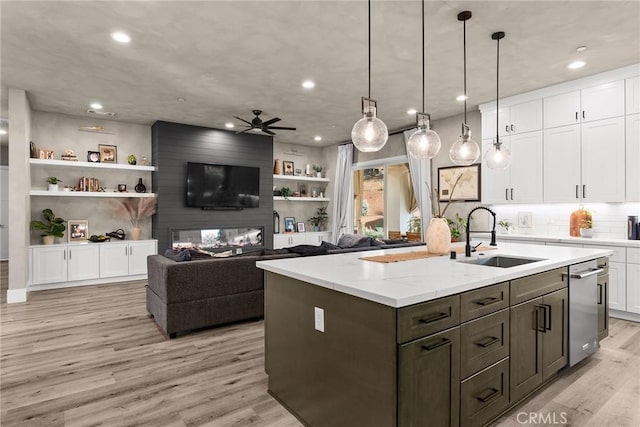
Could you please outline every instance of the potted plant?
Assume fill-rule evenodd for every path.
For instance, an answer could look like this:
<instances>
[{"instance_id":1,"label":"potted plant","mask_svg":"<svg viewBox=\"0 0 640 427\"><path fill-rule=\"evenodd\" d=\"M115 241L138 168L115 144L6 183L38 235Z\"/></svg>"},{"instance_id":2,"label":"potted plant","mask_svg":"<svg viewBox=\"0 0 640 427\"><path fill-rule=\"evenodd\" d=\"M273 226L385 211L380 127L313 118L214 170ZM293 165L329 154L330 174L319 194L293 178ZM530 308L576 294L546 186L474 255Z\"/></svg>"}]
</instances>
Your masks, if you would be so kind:
<instances>
[{"instance_id":1,"label":"potted plant","mask_svg":"<svg viewBox=\"0 0 640 427\"><path fill-rule=\"evenodd\" d=\"M325 224L328 219L328 215L326 211L327 207L319 207L316 211L315 215L309 218L308 221L313 225L314 229L315 232L320 231L320 227Z\"/></svg>"},{"instance_id":2,"label":"potted plant","mask_svg":"<svg viewBox=\"0 0 640 427\"><path fill-rule=\"evenodd\" d=\"M292 196L292 192L290 188L288 187L282 187L280 190L281 196L287 199Z\"/></svg>"},{"instance_id":3,"label":"potted plant","mask_svg":"<svg viewBox=\"0 0 640 427\"><path fill-rule=\"evenodd\" d=\"M312 167L313 169L316 173L316 177L320 178L322 177L322 173L323 167L319 165L315 165L315 163Z\"/></svg>"},{"instance_id":4,"label":"potted plant","mask_svg":"<svg viewBox=\"0 0 640 427\"><path fill-rule=\"evenodd\" d=\"M55 216L51 209L47 208L42 211L44 221L34 220L31 221L30 226L32 230L42 230L43 234L42 235L43 244L47 245L55 243L54 242L55 237L62 238L64 235L64 231L66 228L64 224L65 220Z\"/></svg>"},{"instance_id":5,"label":"potted plant","mask_svg":"<svg viewBox=\"0 0 640 427\"><path fill-rule=\"evenodd\" d=\"M505 234L509 234L511 233L513 224L510 221L506 220L502 220L498 222L498 226L502 227L504 230Z\"/></svg>"},{"instance_id":6,"label":"potted plant","mask_svg":"<svg viewBox=\"0 0 640 427\"><path fill-rule=\"evenodd\" d=\"M408 229L406 233L407 240L413 242L418 242L422 240L421 227L421 218L418 216L411 216L408 221Z\"/></svg>"},{"instance_id":7,"label":"potted plant","mask_svg":"<svg viewBox=\"0 0 640 427\"><path fill-rule=\"evenodd\" d=\"M446 218L451 232L451 242L457 242L462 234L465 232L467 224L466 223L466 219L462 217L456 212L454 219Z\"/></svg>"},{"instance_id":8,"label":"potted plant","mask_svg":"<svg viewBox=\"0 0 640 427\"><path fill-rule=\"evenodd\" d=\"M137 164L137 160L135 155L132 154L127 157L128 164L132 165L136 165Z\"/></svg>"},{"instance_id":9,"label":"potted plant","mask_svg":"<svg viewBox=\"0 0 640 427\"><path fill-rule=\"evenodd\" d=\"M592 214L587 210L585 210L585 214L583 219L581 223L580 224L580 235L585 238L589 238L593 237L593 231Z\"/></svg>"},{"instance_id":10,"label":"potted plant","mask_svg":"<svg viewBox=\"0 0 640 427\"><path fill-rule=\"evenodd\" d=\"M47 178L48 186L48 191L57 191L59 190L58 183L62 181L56 177L49 177Z\"/></svg>"},{"instance_id":11,"label":"potted plant","mask_svg":"<svg viewBox=\"0 0 640 427\"><path fill-rule=\"evenodd\" d=\"M112 206L115 214L125 219L129 220L132 226L131 232L132 240L140 240L141 236L141 230L139 226L139 221L144 218L152 216L156 212L157 202L157 197L146 197L144 198L113 199Z\"/></svg>"}]
</instances>

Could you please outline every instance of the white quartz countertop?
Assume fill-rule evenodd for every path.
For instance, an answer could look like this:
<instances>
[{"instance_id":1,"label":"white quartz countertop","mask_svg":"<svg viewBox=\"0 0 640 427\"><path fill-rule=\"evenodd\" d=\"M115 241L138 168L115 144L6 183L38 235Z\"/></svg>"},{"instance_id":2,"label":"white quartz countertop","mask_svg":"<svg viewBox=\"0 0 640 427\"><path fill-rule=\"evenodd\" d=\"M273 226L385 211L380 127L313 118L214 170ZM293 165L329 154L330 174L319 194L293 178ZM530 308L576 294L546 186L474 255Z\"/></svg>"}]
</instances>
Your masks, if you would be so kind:
<instances>
[{"instance_id":1,"label":"white quartz countertop","mask_svg":"<svg viewBox=\"0 0 640 427\"><path fill-rule=\"evenodd\" d=\"M527 234L497 234L497 239L510 240L521 240L542 241L552 243L567 243L579 245L608 246L615 246L640 248L640 240L613 239L601 238L588 238L564 236L543 235ZM480 235L479 233L478 238L482 240L488 241L488 237L481 237L487 235Z\"/></svg>"},{"instance_id":2,"label":"white quartz countertop","mask_svg":"<svg viewBox=\"0 0 640 427\"><path fill-rule=\"evenodd\" d=\"M458 260L452 260L447 256L435 257L391 263L382 263L364 260L360 258L379 255L418 251L426 251L426 247L411 247L387 250L377 250L318 256L291 258L256 262L258 268L397 308L406 306L482 287L605 256L611 255L612 251L605 249L597 249L517 244L511 243L499 243L498 249L474 254L472 258L500 255L543 259L536 262L509 268L501 268L465 263L464 254L458 254Z\"/></svg>"}]
</instances>

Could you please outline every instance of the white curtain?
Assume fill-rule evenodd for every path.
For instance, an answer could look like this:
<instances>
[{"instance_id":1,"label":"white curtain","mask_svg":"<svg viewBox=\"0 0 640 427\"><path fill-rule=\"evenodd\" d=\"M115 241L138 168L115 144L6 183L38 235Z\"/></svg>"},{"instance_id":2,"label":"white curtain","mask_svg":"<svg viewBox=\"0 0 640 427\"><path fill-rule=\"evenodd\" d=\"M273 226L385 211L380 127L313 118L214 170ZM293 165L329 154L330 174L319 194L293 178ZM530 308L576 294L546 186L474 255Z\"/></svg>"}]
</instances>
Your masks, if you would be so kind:
<instances>
[{"instance_id":1,"label":"white curtain","mask_svg":"<svg viewBox=\"0 0 640 427\"><path fill-rule=\"evenodd\" d=\"M431 201L432 193L430 195L425 182L428 182L431 189L433 187L431 183L430 160L425 159L419 160L410 155L407 147L407 154L412 184L417 202L421 215L421 225L422 239L424 242L426 229L432 217L431 208ZM417 129L412 129L404 132L405 145L407 144L410 137Z\"/></svg>"},{"instance_id":2,"label":"white curtain","mask_svg":"<svg viewBox=\"0 0 640 427\"><path fill-rule=\"evenodd\" d=\"M353 153L353 144L338 145L338 156L337 156L334 192L333 198L332 227L332 240L335 244L343 233L353 233L353 177L352 173Z\"/></svg>"}]
</instances>

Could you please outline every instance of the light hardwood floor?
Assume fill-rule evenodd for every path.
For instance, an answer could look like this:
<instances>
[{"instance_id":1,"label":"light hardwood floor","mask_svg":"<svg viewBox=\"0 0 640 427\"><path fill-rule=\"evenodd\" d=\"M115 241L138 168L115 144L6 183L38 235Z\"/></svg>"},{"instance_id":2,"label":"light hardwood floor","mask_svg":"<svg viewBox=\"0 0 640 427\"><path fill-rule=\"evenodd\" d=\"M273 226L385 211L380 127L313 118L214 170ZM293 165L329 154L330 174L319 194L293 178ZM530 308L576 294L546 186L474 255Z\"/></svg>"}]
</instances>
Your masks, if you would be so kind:
<instances>
[{"instance_id":1,"label":"light hardwood floor","mask_svg":"<svg viewBox=\"0 0 640 427\"><path fill-rule=\"evenodd\" d=\"M187 334L170 341L161 335L145 308L144 282L63 289L31 293L27 304L6 304L6 263L0 263L0 280L3 285L0 303L1 327L1 426L109 426L132 425L165 426L297 426L302 425L267 393L267 378L264 372L263 321L249 322ZM611 319L612 336L603 341L600 351L582 364L561 374L559 378L538 395L500 420L499 426L517 426L519 412L545 414L556 413L556 422L564 411L571 426L640 426L640 324Z\"/></svg>"}]
</instances>

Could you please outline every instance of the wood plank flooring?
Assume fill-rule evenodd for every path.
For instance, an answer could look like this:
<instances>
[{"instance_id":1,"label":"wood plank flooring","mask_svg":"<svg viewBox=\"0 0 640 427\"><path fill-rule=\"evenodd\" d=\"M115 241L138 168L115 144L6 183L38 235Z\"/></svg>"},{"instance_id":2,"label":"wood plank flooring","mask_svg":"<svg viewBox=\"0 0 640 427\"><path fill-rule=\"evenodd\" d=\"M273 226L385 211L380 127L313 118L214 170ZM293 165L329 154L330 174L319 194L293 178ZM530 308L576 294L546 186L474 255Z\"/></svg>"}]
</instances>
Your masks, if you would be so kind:
<instances>
[{"instance_id":1,"label":"wood plank flooring","mask_svg":"<svg viewBox=\"0 0 640 427\"><path fill-rule=\"evenodd\" d=\"M146 312L144 282L71 288L31 293L27 304L6 305L7 262L0 264L1 299L0 422L2 426L207 426L298 426L302 425L267 393L267 378L264 372L263 321L248 322L191 333L170 341L165 339ZM610 337L604 340L598 353L579 365L562 373L553 384L500 420L498 426L522 426L523 413L556 414L556 422L564 411L571 426L640 426L640 324L612 319ZM539 421L536 425L554 425Z\"/></svg>"}]
</instances>

